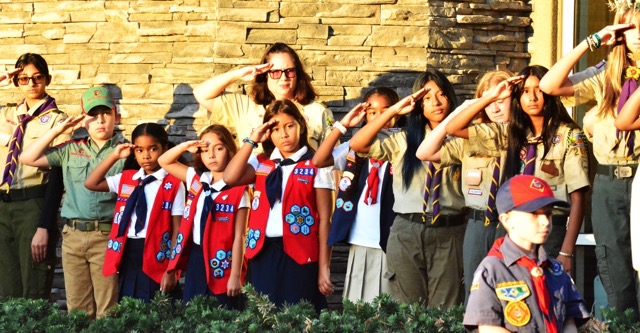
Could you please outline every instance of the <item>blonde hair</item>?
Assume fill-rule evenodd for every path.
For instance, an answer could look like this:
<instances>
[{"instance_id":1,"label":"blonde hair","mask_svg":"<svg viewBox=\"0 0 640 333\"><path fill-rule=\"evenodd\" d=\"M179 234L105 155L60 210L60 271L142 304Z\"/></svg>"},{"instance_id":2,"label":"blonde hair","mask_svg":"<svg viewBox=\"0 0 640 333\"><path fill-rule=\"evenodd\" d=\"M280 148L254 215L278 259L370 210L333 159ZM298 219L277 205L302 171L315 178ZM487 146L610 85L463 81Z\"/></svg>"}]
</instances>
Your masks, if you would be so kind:
<instances>
[{"instance_id":1,"label":"blonde hair","mask_svg":"<svg viewBox=\"0 0 640 333\"><path fill-rule=\"evenodd\" d=\"M627 56L628 50L624 38L619 38L614 45L610 46L605 72L605 76L603 100L597 114L598 117L613 116L618 102L622 87L623 72L630 63ZM636 14L635 10L629 9L630 10L617 11L614 17L614 24L619 24L628 23L632 21Z\"/></svg>"},{"instance_id":2,"label":"blonde hair","mask_svg":"<svg viewBox=\"0 0 640 333\"><path fill-rule=\"evenodd\" d=\"M488 89L515 75L507 70L496 70L487 72L479 78L474 97L475 98L480 98L484 92ZM489 118L484 109L475 117L474 123L486 123L490 122Z\"/></svg>"}]
</instances>

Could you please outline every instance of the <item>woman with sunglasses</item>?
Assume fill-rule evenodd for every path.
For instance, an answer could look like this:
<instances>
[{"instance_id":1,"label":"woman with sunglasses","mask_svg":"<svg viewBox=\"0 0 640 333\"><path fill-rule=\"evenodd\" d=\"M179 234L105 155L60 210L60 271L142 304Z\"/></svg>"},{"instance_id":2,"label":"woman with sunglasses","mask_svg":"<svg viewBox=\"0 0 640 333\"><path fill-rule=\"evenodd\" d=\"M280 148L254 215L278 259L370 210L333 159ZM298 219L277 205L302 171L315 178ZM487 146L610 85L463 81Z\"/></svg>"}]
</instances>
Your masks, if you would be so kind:
<instances>
[{"instance_id":1,"label":"woman with sunglasses","mask_svg":"<svg viewBox=\"0 0 640 333\"><path fill-rule=\"evenodd\" d=\"M19 155L22 147L30 145L40 134L45 133L60 120L66 117L57 107L54 99L47 94L45 89L51 81L47 64L44 58L38 54L26 53L19 57L13 69L0 74L0 86L8 86L12 84L18 87L23 97L19 103L8 103L0 107L0 187L0 256L0 265L5 273L0 274L0 299L10 297L40 298L49 299L56 257L55 251L58 235L56 219L62 194L61 175L60 168L49 171L27 166L19 162ZM70 137L62 136L56 144L65 141Z\"/></svg>"},{"instance_id":2,"label":"woman with sunglasses","mask_svg":"<svg viewBox=\"0 0 640 333\"><path fill-rule=\"evenodd\" d=\"M248 138L253 129L258 127L262 124L266 106L276 100L290 100L295 102L305 117L309 131L309 144L312 149L316 150L329 131L327 121L332 119L332 112L323 104L315 101L317 94L311 84L311 77L306 73L299 57L293 49L284 43L275 43L267 49L259 64L235 69L220 75L215 76L194 89L194 95L200 104L210 112L209 123L217 123L222 124L229 128L236 139L237 145L242 145L243 138ZM250 90L248 95L224 92L227 87L239 80L252 82Z\"/></svg>"}]
</instances>

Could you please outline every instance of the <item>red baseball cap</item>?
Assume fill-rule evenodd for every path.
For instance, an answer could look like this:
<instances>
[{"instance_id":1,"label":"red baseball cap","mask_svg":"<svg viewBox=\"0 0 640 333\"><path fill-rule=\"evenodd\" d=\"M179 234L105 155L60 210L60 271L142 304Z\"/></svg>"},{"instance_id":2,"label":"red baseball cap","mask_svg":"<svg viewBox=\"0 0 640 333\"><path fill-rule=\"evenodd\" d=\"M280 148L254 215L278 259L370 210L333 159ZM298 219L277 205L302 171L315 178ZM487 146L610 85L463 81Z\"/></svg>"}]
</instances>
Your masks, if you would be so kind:
<instances>
[{"instance_id":1,"label":"red baseball cap","mask_svg":"<svg viewBox=\"0 0 640 333\"><path fill-rule=\"evenodd\" d=\"M499 215L513 210L525 212L532 212L549 205L569 208L570 204L568 202L555 198L551 189L547 182L537 177L530 175L518 175L509 179L501 185L496 196L496 204Z\"/></svg>"}]
</instances>

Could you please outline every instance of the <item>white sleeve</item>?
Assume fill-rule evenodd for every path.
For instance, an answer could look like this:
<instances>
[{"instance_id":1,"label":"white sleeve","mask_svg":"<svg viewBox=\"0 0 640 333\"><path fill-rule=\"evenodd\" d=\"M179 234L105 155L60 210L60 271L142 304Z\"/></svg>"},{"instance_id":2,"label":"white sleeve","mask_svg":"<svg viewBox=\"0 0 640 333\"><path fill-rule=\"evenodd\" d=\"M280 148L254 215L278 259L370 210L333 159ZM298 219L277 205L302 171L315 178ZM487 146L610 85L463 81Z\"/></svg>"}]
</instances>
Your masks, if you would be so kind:
<instances>
[{"instance_id":1,"label":"white sleeve","mask_svg":"<svg viewBox=\"0 0 640 333\"><path fill-rule=\"evenodd\" d=\"M238 208L246 208L250 207L250 204L249 191L247 188L243 194L243 195L239 204Z\"/></svg>"},{"instance_id":2,"label":"white sleeve","mask_svg":"<svg viewBox=\"0 0 640 333\"><path fill-rule=\"evenodd\" d=\"M119 173L113 176L109 176L105 178L109 187L109 192L114 193L118 193L120 180L121 178L122 173Z\"/></svg>"},{"instance_id":3,"label":"white sleeve","mask_svg":"<svg viewBox=\"0 0 640 333\"><path fill-rule=\"evenodd\" d=\"M184 211L185 197L185 185L181 182L180 181L179 185L172 207L172 216L182 216Z\"/></svg>"},{"instance_id":4,"label":"white sleeve","mask_svg":"<svg viewBox=\"0 0 640 333\"><path fill-rule=\"evenodd\" d=\"M349 141L348 141L341 144L332 151L332 155L334 162L333 170L337 170L344 171L346 164L347 157L350 149L349 148Z\"/></svg>"},{"instance_id":5,"label":"white sleeve","mask_svg":"<svg viewBox=\"0 0 640 333\"><path fill-rule=\"evenodd\" d=\"M314 188L323 188L333 190L335 189L334 184L335 184L332 167L326 167L324 168L319 168L316 176L314 180Z\"/></svg>"},{"instance_id":6,"label":"white sleeve","mask_svg":"<svg viewBox=\"0 0 640 333\"><path fill-rule=\"evenodd\" d=\"M247 162L250 165L255 169L253 170L257 170L259 163L259 162L256 155L252 154L249 158Z\"/></svg>"},{"instance_id":7,"label":"white sleeve","mask_svg":"<svg viewBox=\"0 0 640 333\"><path fill-rule=\"evenodd\" d=\"M194 168L192 167L188 167L187 173L186 176L186 191L190 191L190 187L196 174L196 172Z\"/></svg>"}]
</instances>

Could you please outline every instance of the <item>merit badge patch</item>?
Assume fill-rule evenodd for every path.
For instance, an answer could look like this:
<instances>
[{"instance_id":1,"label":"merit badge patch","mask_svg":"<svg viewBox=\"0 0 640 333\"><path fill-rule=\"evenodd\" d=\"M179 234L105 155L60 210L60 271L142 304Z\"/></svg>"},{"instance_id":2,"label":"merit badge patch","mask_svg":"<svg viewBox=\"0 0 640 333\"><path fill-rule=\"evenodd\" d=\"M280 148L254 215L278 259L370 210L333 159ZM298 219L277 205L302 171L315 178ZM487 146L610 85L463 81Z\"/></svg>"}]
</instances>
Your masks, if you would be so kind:
<instances>
[{"instance_id":1,"label":"merit badge patch","mask_svg":"<svg viewBox=\"0 0 640 333\"><path fill-rule=\"evenodd\" d=\"M171 190L173 185L169 182L168 182L164 184L163 187L166 190Z\"/></svg>"},{"instance_id":2,"label":"merit badge patch","mask_svg":"<svg viewBox=\"0 0 640 333\"><path fill-rule=\"evenodd\" d=\"M41 116L39 119L40 124L44 124L48 123L51 118L51 114L49 113L46 114Z\"/></svg>"},{"instance_id":3,"label":"merit badge patch","mask_svg":"<svg viewBox=\"0 0 640 333\"><path fill-rule=\"evenodd\" d=\"M338 198L336 201L336 208L340 209L340 207L341 209L344 203L344 200L342 198Z\"/></svg>"},{"instance_id":4,"label":"merit badge patch","mask_svg":"<svg viewBox=\"0 0 640 333\"><path fill-rule=\"evenodd\" d=\"M123 184L122 187L120 195L122 197L130 197L130 196L135 188L136 187L131 185L125 184Z\"/></svg>"},{"instance_id":5,"label":"merit badge patch","mask_svg":"<svg viewBox=\"0 0 640 333\"><path fill-rule=\"evenodd\" d=\"M549 267L549 269L554 276L560 276L564 272L564 268L562 264L556 261L550 260L551 264Z\"/></svg>"},{"instance_id":6,"label":"merit badge patch","mask_svg":"<svg viewBox=\"0 0 640 333\"><path fill-rule=\"evenodd\" d=\"M260 238L261 233L260 230L254 229L249 228L247 235L247 239L246 246L247 248L254 249L257 245L257 243Z\"/></svg>"},{"instance_id":7,"label":"merit badge patch","mask_svg":"<svg viewBox=\"0 0 640 333\"><path fill-rule=\"evenodd\" d=\"M483 194L482 189L476 188L469 188L468 193L469 195L480 196Z\"/></svg>"},{"instance_id":8,"label":"merit badge patch","mask_svg":"<svg viewBox=\"0 0 640 333\"><path fill-rule=\"evenodd\" d=\"M350 201L346 201L348 202L345 202L343 206L345 211L350 212L353 208L353 203Z\"/></svg>"},{"instance_id":9,"label":"merit badge patch","mask_svg":"<svg viewBox=\"0 0 640 333\"><path fill-rule=\"evenodd\" d=\"M184 209L183 216L183 218L187 219L189 217L190 209L190 205L186 205Z\"/></svg>"},{"instance_id":10,"label":"merit badge patch","mask_svg":"<svg viewBox=\"0 0 640 333\"><path fill-rule=\"evenodd\" d=\"M252 210L256 210L259 208L261 192L259 191L255 191L251 206Z\"/></svg>"},{"instance_id":11,"label":"merit badge patch","mask_svg":"<svg viewBox=\"0 0 640 333\"><path fill-rule=\"evenodd\" d=\"M526 325L530 321L531 317L531 312L527 304L523 301L519 301L515 302L509 302L504 310L505 319L514 326L519 327Z\"/></svg>"},{"instance_id":12,"label":"merit badge patch","mask_svg":"<svg viewBox=\"0 0 640 333\"><path fill-rule=\"evenodd\" d=\"M531 295L530 289L527 284L523 281L518 281L502 284L498 284L495 290L498 299L510 302L514 302L522 300Z\"/></svg>"},{"instance_id":13,"label":"merit badge patch","mask_svg":"<svg viewBox=\"0 0 640 333\"><path fill-rule=\"evenodd\" d=\"M553 137L552 141L552 145L553 143L554 145L559 143L561 139L560 137L561 136L557 134Z\"/></svg>"},{"instance_id":14,"label":"merit badge patch","mask_svg":"<svg viewBox=\"0 0 640 333\"><path fill-rule=\"evenodd\" d=\"M339 188L341 191L345 191L351 186L352 180L346 177L342 177L339 183Z\"/></svg>"}]
</instances>

